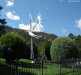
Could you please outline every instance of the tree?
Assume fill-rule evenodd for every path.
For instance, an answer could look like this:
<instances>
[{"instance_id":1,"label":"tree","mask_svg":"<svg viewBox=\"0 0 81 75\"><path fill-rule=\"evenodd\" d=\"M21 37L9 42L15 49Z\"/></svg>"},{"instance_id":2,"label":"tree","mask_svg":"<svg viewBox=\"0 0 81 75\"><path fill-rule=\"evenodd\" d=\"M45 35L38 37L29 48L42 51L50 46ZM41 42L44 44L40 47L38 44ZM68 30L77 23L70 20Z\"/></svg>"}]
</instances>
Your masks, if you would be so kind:
<instances>
[{"instance_id":1,"label":"tree","mask_svg":"<svg viewBox=\"0 0 81 75\"><path fill-rule=\"evenodd\" d=\"M52 41L49 39L50 40L46 40L45 43L45 55L49 61L50 59L51 61L50 49Z\"/></svg>"},{"instance_id":2,"label":"tree","mask_svg":"<svg viewBox=\"0 0 81 75\"><path fill-rule=\"evenodd\" d=\"M46 47L49 45L47 41L48 40L44 40L43 42L38 45L38 54L41 55L47 56L46 55L46 51L47 51Z\"/></svg>"},{"instance_id":3,"label":"tree","mask_svg":"<svg viewBox=\"0 0 81 75\"><path fill-rule=\"evenodd\" d=\"M78 35L75 40L75 42L77 46L79 52L79 56L81 59L81 35Z\"/></svg>"},{"instance_id":4,"label":"tree","mask_svg":"<svg viewBox=\"0 0 81 75\"><path fill-rule=\"evenodd\" d=\"M75 35L71 33L67 36L73 40L77 37L75 36L73 36Z\"/></svg>"},{"instance_id":5,"label":"tree","mask_svg":"<svg viewBox=\"0 0 81 75\"><path fill-rule=\"evenodd\" d=\"M76 45L73 40L72 40L68 37L60 37L56 38L53 42L51 46L51 53L50 51L52 60L59 60L59 58L62 59L68 59L74 57L72 58L77 58L78 56L78 51Z\"/></svg>"},{"instance_id":6,"label":"tree","mask_svg":"<svg viewBox=\"0 0 81 75\"><path fill-rule=\"evenodd\" d=\"M43 42L38 44L38 55L45 55L45 45L44 40Z\"/></svg>"},{"instance_id":7,"label":"tree","mask_svg":"<svg viewBox=\"0 0 81 75\"><path fill-rule=\"evenodd\" d=\"M0 19L0 36L5 33L5 26L4 26L6 23L6 19ZM0 11L4 8L0 6ZM1 15L0 14L0 16L1 16Z\"/></svg>"},{"instance_id":8,"label":"tree","mask_svg":"<svg viewBox=\"0 0 81 75\"><path fill-rule=\"evenodd\" d=\"M26 48L24 58L29 59L30 59L31 49L30 51L31 46L30 48L31 45L30 42L26 44L28 44L27 50ZM33 44L33 48L34 54L34 59L37 59L38 51L37 46L34 42Z\"/></svg>"},{"instance_id":9,"label":"tree","mask_svg":"<svg viewBox=\"0 0 81 75\"><path fill-rule=\"evenodd\" d=\"M33 45L34 55L34 59L37 59L38 53L37 45L34 43Z\"/></svg>"},{"instance_id":10,"label":"tree","mask_svg":"<svg viewBox=\"0 0 81 75\"><path fill-rule=\"evenodd\" d=\"M0 39L0 57L4 58L8 60L13 60L17 58L18 59L23 58L25 53L25 52L30 51L26 49L29 49L26 43L24 38L17 34L13 33L8 33L6 34L1 36Z\"/></svg>"}]
</instances>

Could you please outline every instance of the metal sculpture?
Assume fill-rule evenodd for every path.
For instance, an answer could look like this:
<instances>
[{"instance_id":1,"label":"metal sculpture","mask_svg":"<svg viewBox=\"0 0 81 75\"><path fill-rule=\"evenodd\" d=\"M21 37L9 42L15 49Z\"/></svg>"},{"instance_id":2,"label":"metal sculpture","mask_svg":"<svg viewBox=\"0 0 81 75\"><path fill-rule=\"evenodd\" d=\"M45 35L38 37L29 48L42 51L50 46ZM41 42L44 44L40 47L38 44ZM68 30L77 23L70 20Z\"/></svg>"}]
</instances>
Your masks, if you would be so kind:
<instances>
[{"instance_id":1,"label":"metal sculpture","mask_svg":"<svg viewBox=\"0 0 81 75\"><path fill-rule=\"evenodd\" d=\"M34 55L33 44L33 37L36 38L42 37L39 35L37 35L32 32L41 32L39 31L43 28L41 24L41 17L40 13L39 13L35 22L33 22L32 15L30 13L30 30L28 32L31 37L31 50L30 59L34 59Z\"/></svg>"}]
</instances>

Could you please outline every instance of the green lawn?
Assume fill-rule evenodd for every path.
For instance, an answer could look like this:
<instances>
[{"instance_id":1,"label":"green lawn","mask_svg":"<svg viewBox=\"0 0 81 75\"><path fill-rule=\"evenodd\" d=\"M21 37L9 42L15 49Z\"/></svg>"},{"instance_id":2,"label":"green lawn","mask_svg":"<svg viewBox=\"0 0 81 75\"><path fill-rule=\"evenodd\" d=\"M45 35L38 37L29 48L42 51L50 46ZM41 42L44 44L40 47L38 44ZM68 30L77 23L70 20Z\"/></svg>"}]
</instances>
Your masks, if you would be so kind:
<instances>
[{"instance_id":1,"label":"green lawn","mask_svg":"<svg viewBox=\"0 0 81 75\"><path fill-rule=\"evenodd\" d=\"M24 59L18 60L23 63L22 63L19 64L20 66L18 67L18 72L20 75L42 75L42 67L41 64L32 64L32 63L30 63L31 62L31 60L28 60L28 62L26 62L26 59L24 60ZM54 63L44 63L44 66L43 66L43 73L44 75L59 75L60 74L60 68L59 68L59 64L54 64ZM15 75L16 71L15 68L17 66L6 64L4 63L2 64L0 63L0 75ZM62 75L81 75L81 71L80 70L76 70L73 72L71 67L70 68L65 68L63 67L61 68L61 73L62 73ZM29 67L31 67L31 69ZM31 66L32 65L32 67ZM22 61L23 61L23 62ZM67 72L67 73L66 73Z\"/></svg>"},{"instance_id":2,"label":"green lawn","mask_svg":"<svg viewBox=\"0 0 81 75\"><path fill-rule=\"evenodd\" d=\"M16 70L14 69L16 68L10 68L12 67L6 64L0 64L0 75L16 75ZM20 71L21 72L17 72L18 73L20 73L20 75L33 75L33 73Z\"/></svg>"},{"instance_id":3,"label":"green lawn","mask_svg":"<svg viewBox=\"0 0 81 75\"><path fill-rule=\"evenodd\" d=\"M64 74L62 75L81 75L81 70L78 70L76 71Z\"/></svg>"}]
</instances>

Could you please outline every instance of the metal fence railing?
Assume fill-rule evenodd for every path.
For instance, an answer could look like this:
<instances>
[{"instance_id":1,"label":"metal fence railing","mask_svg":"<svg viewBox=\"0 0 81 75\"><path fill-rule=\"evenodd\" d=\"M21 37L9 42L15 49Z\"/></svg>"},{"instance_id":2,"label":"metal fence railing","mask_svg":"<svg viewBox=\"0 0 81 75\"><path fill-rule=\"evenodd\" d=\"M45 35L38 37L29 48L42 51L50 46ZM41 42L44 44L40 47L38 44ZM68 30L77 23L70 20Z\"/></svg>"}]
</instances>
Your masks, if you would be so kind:
<instances>
[{"instance_id":1,"label":"metal fence railing","mask_svg":"<svg viewBox=\"0 0 81 75\"><path fill-rule=\"evenodd\" d=\"M43 74L46 75L75 75L73 74L77 75L81 75L81 70L80 72L81 68L81 60L79 59L75 59L71 58L73 59L60 60L56 61L49 61L51 62L48 61L44 63L44 68L46 69L43 70Z\"/></svg>"},{"instance_id":2,"label":"metal fence railing","mask_svg":"<svg viewBox=\"0 0 81 75\"><path fill-rule=\"evenodd\" d=\"M42 75L42 63L28 63L20 62L14 61L16 62L12 61L8 62L9 63L3 62L0 61L0 75Z\"/></svg>"},{"instance_id":3,"label":"metal fence railing","mask_svg":"<svg viewBox=\"0 0 81 75\"><path fill-rule=\"evenodd\" d=\"M0 60L0 75L81 75L81 71L80 73L81 67L81 60L79 59L72 59L74 58L66 60L52 61L45 61L43 60L39 62L32 63L18 62L17 60L15 61L10 61L6 63L7 62L1 62Z\"/></svg>"}]
</instances>

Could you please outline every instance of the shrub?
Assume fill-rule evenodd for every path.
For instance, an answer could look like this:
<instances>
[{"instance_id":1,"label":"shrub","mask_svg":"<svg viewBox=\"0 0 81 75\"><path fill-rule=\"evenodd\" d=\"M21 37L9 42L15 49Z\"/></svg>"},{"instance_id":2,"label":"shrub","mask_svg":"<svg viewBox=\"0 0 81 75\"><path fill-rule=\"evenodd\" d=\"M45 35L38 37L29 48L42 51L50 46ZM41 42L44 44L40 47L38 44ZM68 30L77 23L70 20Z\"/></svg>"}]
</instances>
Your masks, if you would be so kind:
<instances>
[{"instance_id":1,"label":"shrub","mask_svg":"<svg viewBox=\"0 0 81 75\"><path fill-rule=\"evenodd\" d=\"M6 60L7 59L0 58L0 62L5 62Z\"/></svg>"},{"instance_id":2,"label":"shrub","mask_svg":"<svg viewBox=\"0 0 81 75\"><path fill-rule=\"evenodd\" d=\"M32 60L24 59L19 59L19 62L30 63L32 63Z\"/></svg>"},{"instance_id":3,"label":"shrub","mask_svg":"<svg viewBox=\"0 0 81 75\"><path fill-rule=\"evenodd\" d=\"M76 46L73 40L72 40L68 37L59 37L57 38L53 41L53 42L51 46L51 52L50 52L52 60L59 60L59 58L62 59L66 59L74 57L74 58L78 57L78 51Z\"/></svg>"},{"instance_id":4,"label":"shrub","mask_svg":"<svg viewBox=\"0 0 81 75\"><path fill-rule=\"evenodd\" d=\"M1 36L0 41L0 57L4 58L8 60L13 60L17 58L18 59L23 57L26 51L27 47L27 45L24 38L17 34L13 33L8 33L6 34Z\"/></svg>"}]
</instances>

